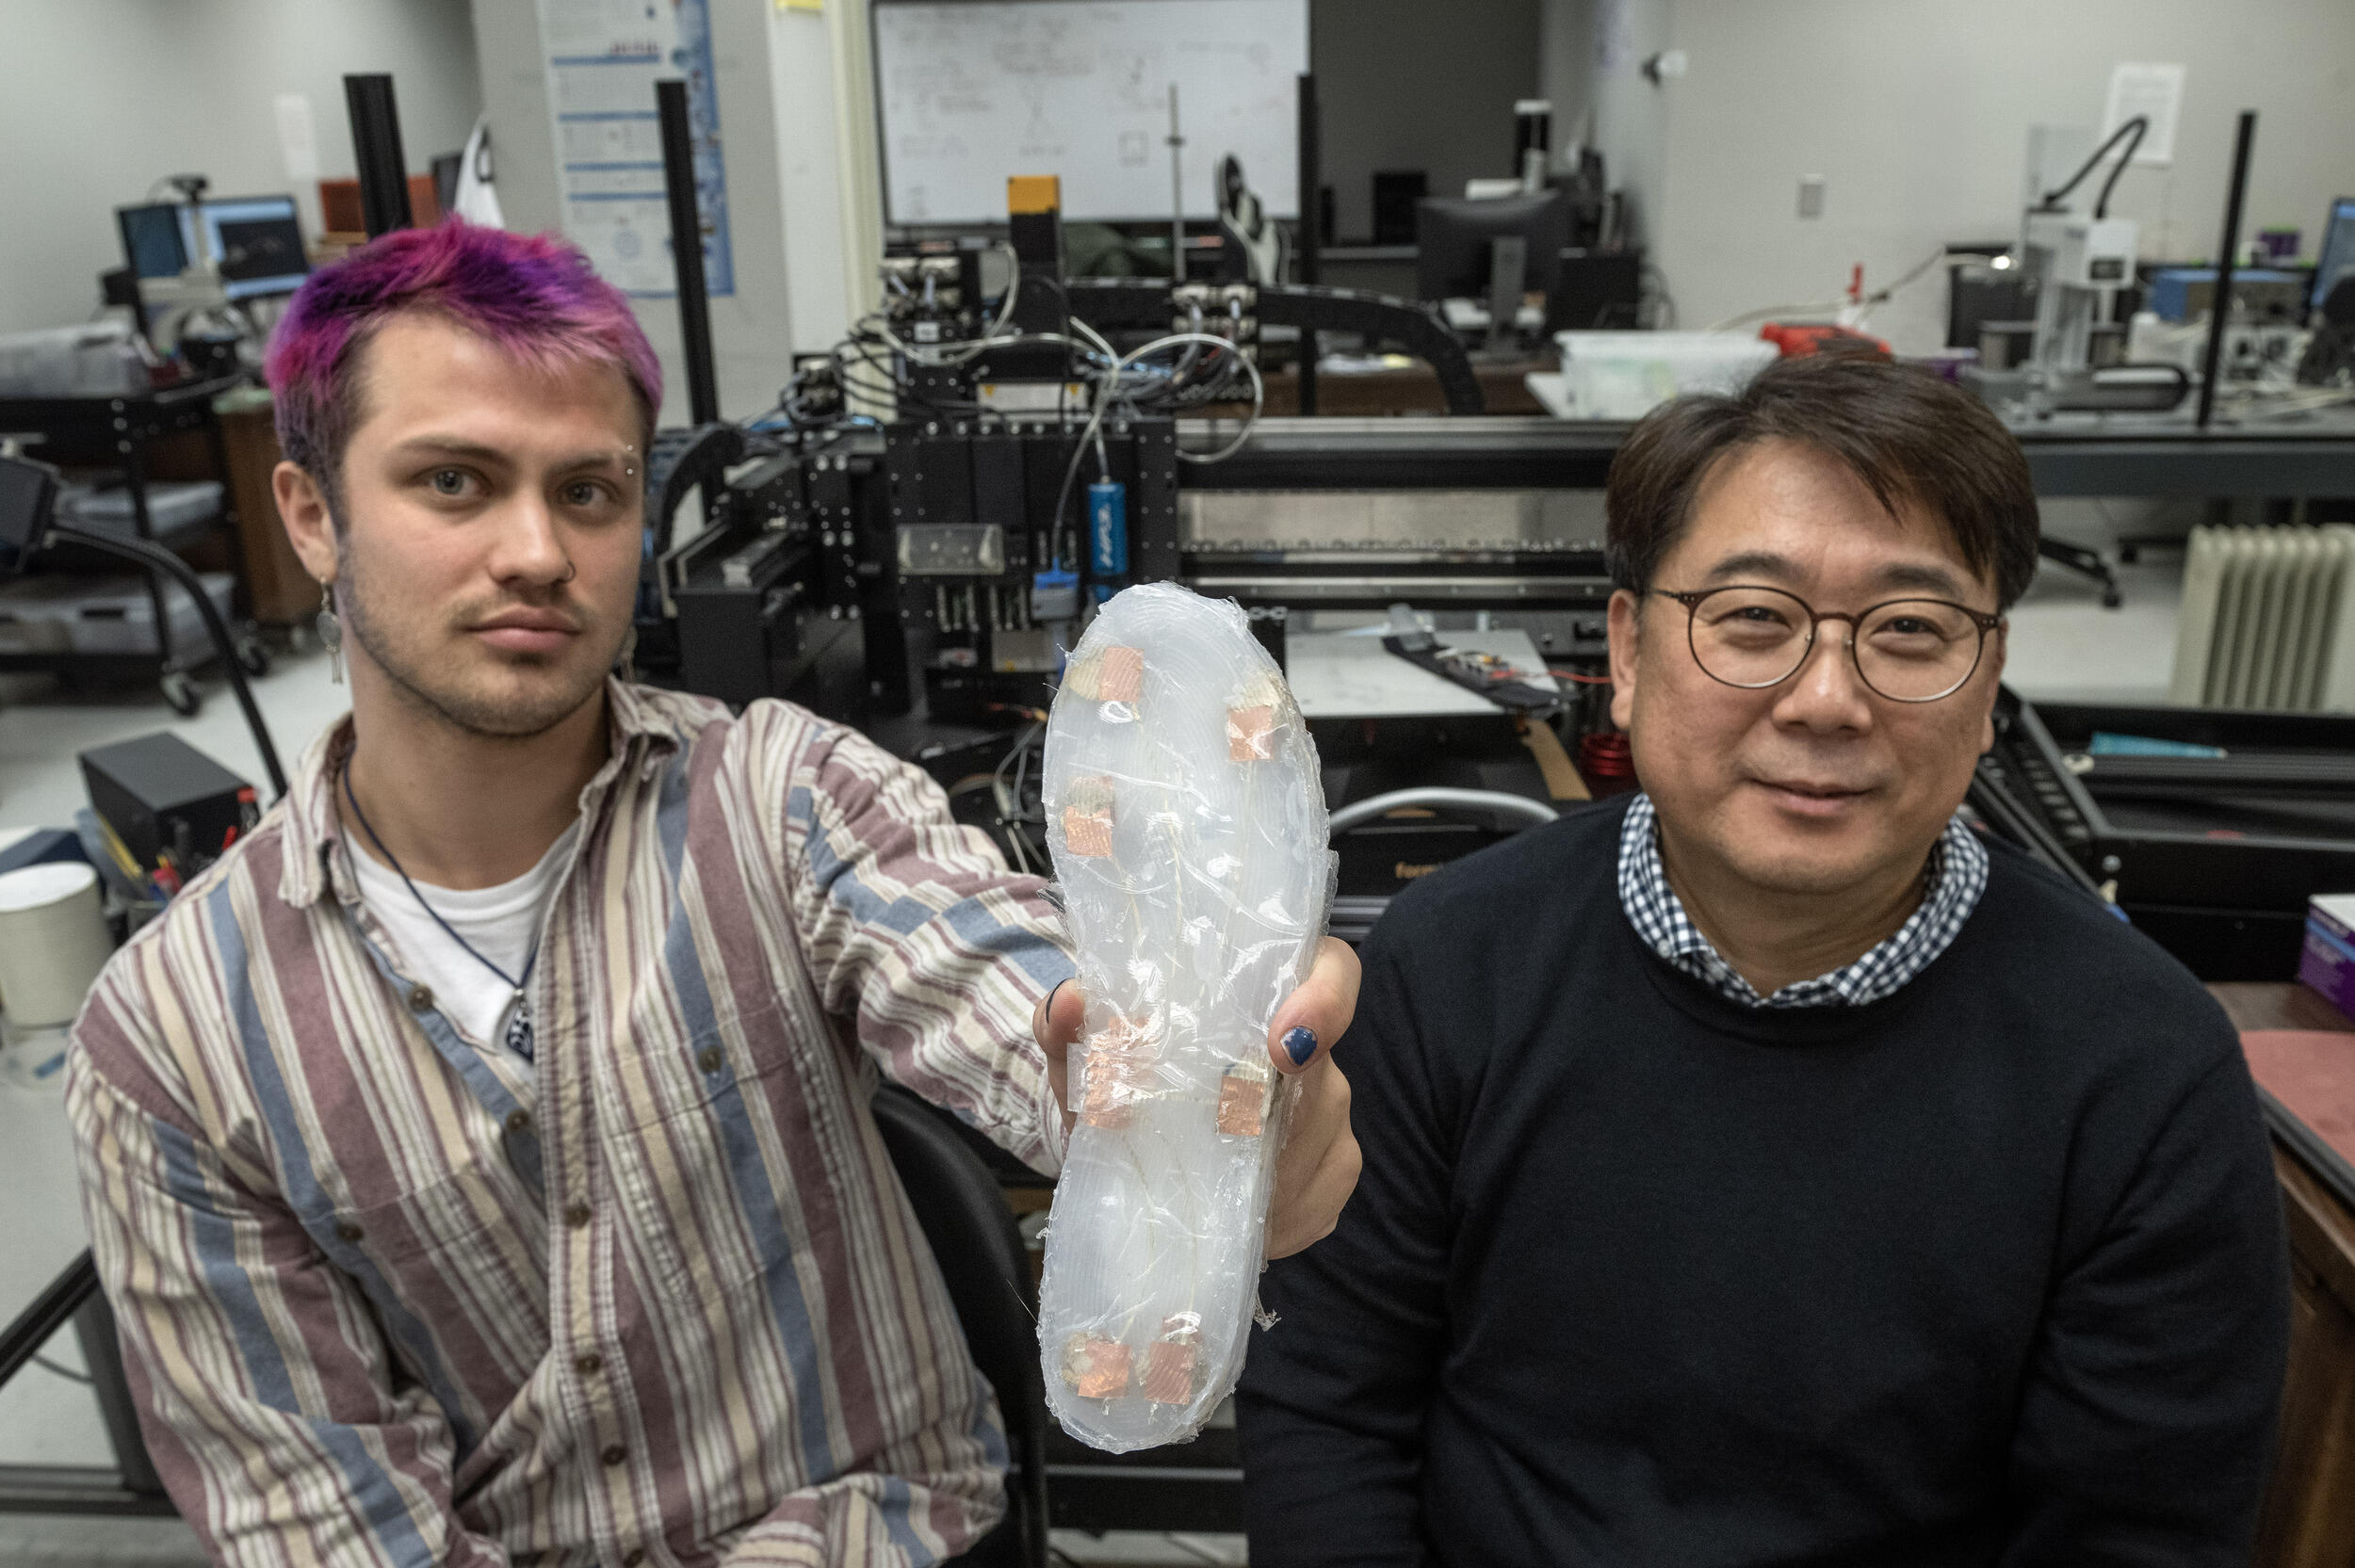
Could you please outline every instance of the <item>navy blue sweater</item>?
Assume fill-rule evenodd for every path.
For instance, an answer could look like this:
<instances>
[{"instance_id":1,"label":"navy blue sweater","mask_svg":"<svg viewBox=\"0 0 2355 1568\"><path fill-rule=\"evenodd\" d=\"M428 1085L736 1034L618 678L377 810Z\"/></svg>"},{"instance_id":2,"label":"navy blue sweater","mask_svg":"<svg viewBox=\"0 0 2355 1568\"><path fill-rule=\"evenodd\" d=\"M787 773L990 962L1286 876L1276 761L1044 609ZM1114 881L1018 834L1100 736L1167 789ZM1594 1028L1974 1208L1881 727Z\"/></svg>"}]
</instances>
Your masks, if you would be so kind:
<instances>
[{"instance_id":1,"label":"navy blue sweater","mask_svg":"<svg viewBox=\"0 0 2355 1568\"><path fill-rule=\"evenodd\" d=\"M1333 1237L1269 1269L1262 1297L1282 1321L1252 1339L1240 1408L1255 1566L1310 1564L2226 1564L2245 1561L2270 1462L2289 1317L2281 1210L2253 1091L2232 1026L2189 973L2062 881L1998 845L1986 895L1952 946L1897 995L1862 1009L1746 1010L1720 998L1642 946L1618 906L1614 874L1622 805L1592 808L1436 873L1395 901L1365 946L1366 990L1337 1059L1350 1076L1365 1173Z\"/></svg>"}]
</instances>

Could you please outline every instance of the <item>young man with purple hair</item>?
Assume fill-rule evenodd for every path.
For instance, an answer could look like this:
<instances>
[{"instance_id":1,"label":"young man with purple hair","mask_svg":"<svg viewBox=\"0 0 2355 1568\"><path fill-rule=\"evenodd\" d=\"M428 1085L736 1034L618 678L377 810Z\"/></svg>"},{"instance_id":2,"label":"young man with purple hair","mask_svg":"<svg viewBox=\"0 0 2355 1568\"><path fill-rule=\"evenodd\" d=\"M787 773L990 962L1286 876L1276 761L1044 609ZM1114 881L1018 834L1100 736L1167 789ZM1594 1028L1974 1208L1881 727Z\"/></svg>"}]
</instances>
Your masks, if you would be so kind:
<instances>
[{"instance_id":1,"label":"young man with purple hair","mask_svg":"<svg viewBox=\"0 0 2355 1568\"><path fill-rule=\"evenodd\" d=\"M151 1451L176 1502L220 1562L271 1565L929 1563L965 1552L1000 1516L1003 1431L865 1105L880 1070L1049 1172L1066 1139L1063 1061L1082 1010L1057 916L923 776L853 733L780 702L726 709L614 676L631 622L659 367L624 300L561 242L453 225L391 234L313 276L281 326L268 363L285 454L275 493L296 550L322 586L354 710L308 749L285 800L115 959L78 1024L69 1088L92 1233ZM1332 943L1270 1030L1275 1066L1302 1079L1302 1113L1279 1171L1270 1252L1296 1251L1330 1229L1356 1176L1345 1086L1324 1052L1354 1009L1356 961Z\"/></svg>"}]
</instances>

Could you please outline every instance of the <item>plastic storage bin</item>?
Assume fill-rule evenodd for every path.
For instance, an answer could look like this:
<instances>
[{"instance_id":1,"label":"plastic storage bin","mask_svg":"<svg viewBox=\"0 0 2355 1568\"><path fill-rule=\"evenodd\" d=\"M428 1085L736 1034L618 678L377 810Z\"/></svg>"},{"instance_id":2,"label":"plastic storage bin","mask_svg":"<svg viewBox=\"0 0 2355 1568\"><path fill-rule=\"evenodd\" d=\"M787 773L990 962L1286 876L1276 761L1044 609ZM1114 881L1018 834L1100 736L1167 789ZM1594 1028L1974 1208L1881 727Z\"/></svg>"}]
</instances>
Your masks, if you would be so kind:
<instances>
[{"instance_id":1,"label":"plastic storage bin","mask_svg":"<svg viewBox=\"0 0 2355 1568\"><path fill-rule=\"evenodd\" d=\"M0 655L33 655L64 654L71 650L70 624L74 606L87 582L71 577L42 576L20 579L0 589Z\"/></svg>"},{"instance_id":2,"label":"plastic storage bin","mask_svg":"<svg viewBox=\"0 0 2355 1568\"><path fill-rule=\"evenodd\" d=\"M154 655L161 652L155 632L154 606L145 580L128 576L82 579L79 592L64 603L71 613L66 624L70 648L75 654ZM170 618L171 647L176 652L210 648L200 610L178 585L167 583L163 591ZM234 578L228 573L207 573L201 575L206 590L224 619L230 616Z\"/></svg>"},{"instance_id":3,"label":"plastic storage bin","mask_svg":"<svg viewBox=\"0 0 2355 1568\"><path fill-rule=\"evenodd\" d=\"M211 520L220 512L224 487L219 480L151 481L146 490L151 526L160 534ZM136 531L136 512L129 490L117 486L104 489L76 488L60 494L57 510L65 520L99 531L131 537Z\"/></svg>"},{"instance_id":4,"label":"plastic storage bin","mask_svg":"<svg viewBox=\"0 0 2355 1568\"><path fill-rule=\"evenodd\" d=\"M98 322L0 334L0 396L40 398L130 396L148 393L154 384L150 370L151 356L127 322Z\"/></svg>"},{"instance_id":5,"label":"plastic storage bin","mask_svg":"<svg viewBox=\"0 0 2355 1568\"><path fill-rule=\"evenodd\" d=\"M1779 354L1776 346L1757 338L1730 333L1598 331L1556 333L1570 418L1632 421L1679 395L1693 392L1734 392Z\"/></svg>"}]
</instances>

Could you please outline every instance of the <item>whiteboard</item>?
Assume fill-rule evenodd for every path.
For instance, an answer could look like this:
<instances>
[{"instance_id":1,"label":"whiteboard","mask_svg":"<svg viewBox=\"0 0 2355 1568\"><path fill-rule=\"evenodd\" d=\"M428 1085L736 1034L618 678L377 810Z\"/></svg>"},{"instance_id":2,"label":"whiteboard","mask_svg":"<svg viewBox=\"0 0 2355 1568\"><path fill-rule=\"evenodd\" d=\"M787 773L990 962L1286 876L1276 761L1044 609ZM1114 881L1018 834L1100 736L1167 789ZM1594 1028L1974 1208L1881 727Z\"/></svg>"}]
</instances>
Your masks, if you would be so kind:
<instances>
[{"instance_id":1,"label":"whiteboard","mask_svg":"<svg viewBox=\"0 0 2355 1568\"><path fill-rule=\"evenodd\" d=\"M1189 218L1215 217L1214 176L1220 157L1232 153L1271 217L1297 216L1297 77L1308 69L1308 0L879 0L872 12L887 221L897 225L1003 222L1009 176L1058 174L1065 218L1096 220L1166 219L1173 206L1167 87L1178 86L1184 205Z\"/></svg>"}]
</instances>

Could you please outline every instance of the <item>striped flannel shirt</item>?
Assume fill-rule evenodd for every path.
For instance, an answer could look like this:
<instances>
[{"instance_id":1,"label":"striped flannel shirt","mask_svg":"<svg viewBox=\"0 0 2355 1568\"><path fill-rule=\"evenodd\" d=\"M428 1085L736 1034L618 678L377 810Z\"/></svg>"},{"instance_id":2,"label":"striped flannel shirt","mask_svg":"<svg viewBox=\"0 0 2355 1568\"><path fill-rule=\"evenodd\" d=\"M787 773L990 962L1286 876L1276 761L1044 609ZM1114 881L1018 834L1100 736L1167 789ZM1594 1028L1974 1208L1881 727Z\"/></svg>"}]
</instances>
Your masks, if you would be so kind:
<instances>
[{"instance_id":1,"label":"striped flannel shirt","mask_svg":"<svg viewBox=\"0 0 2355 1568\"><path fill-rule=\"evenodd\" d=\"M1647 793L1632 797L1622 826L1617 869L1618 889L1623 911L1645 944L1665 960L1737 1004L1753 1007L1786 1008L1866 1005L1893 994L1947 950L1987 888L1989 852L1958 815L1951 817L1930 851L1924 899L1898 930L1847 964L1823 976L1787 985L1763 998L1698 929L1668 882L1659 845L1656 811Z\"/></svg>"},{"instance_id":2,"label":"striped flannel shirt","mask_svg":"<svg viewBox=\"0 0 2355 1568\"><path fill-rule=\"evenodd\" d=\"M308 751L286 800L114 958L76 1025L68 1088L90 1230L150 1447L174 1500L223 1563L332 1566L928 1563L966 1546L1002 1512L1003 1428L865 1105L879 1068L1045 1172L1060 1165L1064 1133L1028 1021L1033 1003L1073 969L1037 880L1011 876L983 833L952 825L937 785L855 734L771 701L733 719L716 703L615 683L609 687L611 756L580 796L584 832L553 893L531 980L536 1061L459 1036L361 901L332 792L352 736L347 719Z\"/></svg>"}]
</instances>

